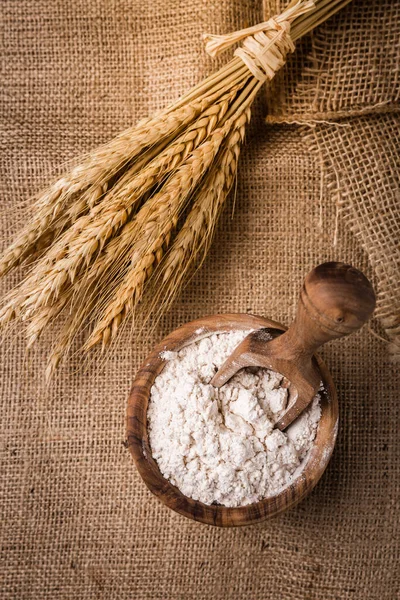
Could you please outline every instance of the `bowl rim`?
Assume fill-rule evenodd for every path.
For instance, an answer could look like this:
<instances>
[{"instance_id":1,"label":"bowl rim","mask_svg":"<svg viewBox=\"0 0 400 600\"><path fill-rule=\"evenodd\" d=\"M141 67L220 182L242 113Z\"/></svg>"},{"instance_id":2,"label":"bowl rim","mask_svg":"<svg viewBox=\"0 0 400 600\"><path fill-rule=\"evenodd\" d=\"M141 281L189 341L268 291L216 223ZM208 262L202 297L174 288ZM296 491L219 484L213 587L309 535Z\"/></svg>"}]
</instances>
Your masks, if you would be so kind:
<instances>
[{"instance_id":1,"label":"bowl rim","mask_svg":"<svg viewBox=\"0 0 400 600\"><path fill-rule=\"evenodd\" d=\"M208 316L186 323L173 331L155 346L138 371L129 394L126 419L127 429L127 443L139 473L150 491L163 503L176 512L186 517L205 524L225 527L250 525L272 517L292 507L308 495L320 479L330 460L335 444L338 426L338 404L336 390L328 368L319 356L315 355L326 392L321 401L322 412L314 444L308 455L306 464L296 479L275 495L263 499L256 503L239 507L227 507L220 505L208 505L185 496L162 475L155 460L152 456L147 429L147 409L150 391L156 377L162 370L167 362L159 356L162 351L176 351L202 338L213 334L237 330L267 328L285 331L285 327L279 323L260 316L244 313L229 313Z\"/></svg>"}]
</instances>

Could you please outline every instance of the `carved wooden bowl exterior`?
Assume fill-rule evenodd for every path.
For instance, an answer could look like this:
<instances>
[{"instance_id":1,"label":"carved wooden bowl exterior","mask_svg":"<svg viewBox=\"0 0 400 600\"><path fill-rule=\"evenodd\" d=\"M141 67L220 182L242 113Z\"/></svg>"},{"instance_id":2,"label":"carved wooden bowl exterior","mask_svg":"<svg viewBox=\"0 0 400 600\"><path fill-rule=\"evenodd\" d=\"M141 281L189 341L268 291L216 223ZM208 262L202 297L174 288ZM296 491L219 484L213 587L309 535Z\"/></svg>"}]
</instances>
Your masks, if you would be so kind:
<instances>
[{"instance_id":1,"label":"carved wooden bowl exterior","mask_svg":"<svg viewBox=\"0 0 400 600\"><path fill-rule=\"evenodd\" d=\"M210 316L190 322L175 330L156 346L138 372L129 397L127 412L127 432L128 446L141 476L149 489L155 496L170 508L186 517L207 524L225 527L250 525L272 517L292 507L310 493L322 475L330 459L335 444L338 422L338 405L336 391L330 374L324 362L316 356L326 391L322 396L321 406L322 412L315 441L303 470L293 483L277 494L250 505L234 508L217 505L206 505L185 496L162 475L152 455L147 432L147 409L151 388L157 375L161 372L165 364L159 355L163 350L176 351L185 346L212 333L261 328L261 327L284 331L284 327L278 323L265 318L246 314L227 314Z\"/></svg>"}]
</instances>

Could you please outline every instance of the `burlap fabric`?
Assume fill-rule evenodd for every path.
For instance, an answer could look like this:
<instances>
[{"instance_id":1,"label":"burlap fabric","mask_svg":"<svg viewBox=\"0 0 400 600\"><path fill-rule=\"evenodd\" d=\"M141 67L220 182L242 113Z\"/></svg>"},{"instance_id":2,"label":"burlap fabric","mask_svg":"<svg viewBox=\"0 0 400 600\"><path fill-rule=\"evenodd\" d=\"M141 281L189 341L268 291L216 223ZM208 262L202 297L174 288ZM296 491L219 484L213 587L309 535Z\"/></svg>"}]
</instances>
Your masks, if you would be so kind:
<instances>
[{"instance_id":1,"label":"burlap fabric","mask_svg":"<svg viewBox=\"0 0 400 600\"><path fill-rule=\"evenodd\" d=\"M186 320L214 312L245 311L264 314L288 324L294 313L299 285L305 273L316 263L329 259L348 260L375 278L374 270L356 234L340 219L336 246L332 246L337 202L322 178L329 165L328 139L340 149L342 128L324 128L324 169L300 127L265 126L266 100L260 97L242 158L234 209L226 209L208 260L153 337L137 341L126 332L107 365L94 365L87 375L78 371L79 357L73 357L50 390L42 388L43 359L52 342L50 332L35 353L26 358L23 340L6 340L1 347L2 438L1 529L2 565L2 598L34 599L108 598L150 600L247 599L321 600L366 599L392 600L399 596L399 440L397 423L399 376L382 343L365 327L362 332L323 350L340 391L341 425L336 450L325 476L311 496L288 514L257 526L234 530L221 530L193 523L164 508L146 491L124 445L124 417L127 394L136 369L156 339ZM8 242L18 227L21 201L40 187L61 163L103 141L151 111L172 100L211 69L211 61L204 56L200 35L204 31L225 32L263 19L261 1L235 0L116 1L2 0L1 101L1 228ZM380 22L371 19L370 5L385 6L388 23L392 4L366 1L356 4L367 16L361 20L366 34L351 45L351 36L344 31L353 9L340 19L344 59L351 89L355 56L375 56L375 66L389 94L395 93L392 69L380 69L381 45L366 42L370 30L376 32ZM372 134L365 144L371 151L351 185L366 186L379 158L374 123L383 124L380 117L363 117ZM337 21L325 28L333 39L339 27ZM319 228L321 188L323 193L323 227ZM356 141L358 133L356 120L349 125ZM382 131L393 132L394 115ZM393 171L396 166L394 154L386 153ZM338 173L344 173L349 161L343 158ZM7 290L21 273L2 284ZM367 84L351 93L366 95ZM343 88L332 90L332 101ZM304 47L295 69L300 70ZM343 174L340 185L350 185ZM285 114L296 114L288 105Z\"/></svg>"},{"instance_id":2,"label":"burlap fabric","mask_svg":"<svg viewBox=\"0 0 400 600\"><path fill-rule=\"evenodd\" d=\"M324 187L321 198L322 219L326 194L338 207L336 226L339 219L355 233L360 244L365 248L376 275L378 298L377 316L380 320L391 343L389 349L396 360L400 358L400 181L398 170L400 149L400 2L396 0L369 2L355 1L300 43L297 54L291 58L287 69L281 72L267 92L269 109L268 123L305 123L312 129L304 132L310 149L321 166ZM279 6L270 6L266 1L266 10L279 10Z\"/></svg>"}]
</instances>

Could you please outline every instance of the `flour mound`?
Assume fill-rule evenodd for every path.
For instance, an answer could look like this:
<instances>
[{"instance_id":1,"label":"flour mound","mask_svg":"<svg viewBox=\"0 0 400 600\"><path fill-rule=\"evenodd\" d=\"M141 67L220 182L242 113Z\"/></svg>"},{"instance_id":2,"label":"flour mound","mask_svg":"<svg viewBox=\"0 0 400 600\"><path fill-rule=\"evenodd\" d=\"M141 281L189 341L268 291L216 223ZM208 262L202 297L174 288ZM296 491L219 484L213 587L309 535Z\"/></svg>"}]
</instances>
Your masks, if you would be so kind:
<instances>
[{"instance_id":1,"label":"flour mound","mask_svg":"<svg viewBox=\"0 0 400 600\"><path fill-rule=\"evenodd\" d=\"M185 495L209 505L215 503L231 507L247 505L275 494L288 485L298 476L315 437L321 413L319 395L297 421L284 432L274 429L274 425L287 406L288 392L282 385L282 375L263 369L247 369L240 372L219 390L209 384L215 372L250 331L233 331L228 333L214 334L190 345L177 352L164 352L161 356L167 363L152 387L148 410L148 430L152 453L163 475Z\"/></svg>"}]
</instances>

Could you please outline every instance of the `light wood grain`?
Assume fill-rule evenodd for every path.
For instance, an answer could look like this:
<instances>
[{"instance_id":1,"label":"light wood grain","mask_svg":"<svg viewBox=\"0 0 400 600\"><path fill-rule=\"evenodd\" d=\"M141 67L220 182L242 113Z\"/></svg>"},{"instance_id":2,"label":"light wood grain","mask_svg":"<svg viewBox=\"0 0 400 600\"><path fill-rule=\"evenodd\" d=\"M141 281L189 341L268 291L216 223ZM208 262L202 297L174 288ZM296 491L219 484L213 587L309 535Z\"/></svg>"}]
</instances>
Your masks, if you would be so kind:
<instances>
[{"instance_id":1,"label":"light wood grain","mask_svg":"<svg viewBox=\"0 0 400 600\"><path fill-rule=\"evenodd\" d=\"M216 505L209 506L186 497L163 477L152 455L147 432L147 410L150 391L156 377L162 370L165 364L158 354L165 350L176 351L196 340L215 332L267 328L275 335L285 331L284 327L278 323L261 317L245 314L226 314L206 317L186 324L173 332L157 345L138 371L129 398L127 412L127 432L128 446L139 472L150 491L161 501L170 508L186 517L211 525L227 527L253 524L276 515L295 505L309 494L322 475L329 461L335 444L338 422L338 407L336 391L328 369L320 358L316 358L326 390L322 393L322 414L314 444L304 468L300 475L293 483L278 494L251 505L237 508L232 508Z\"/></svg>"}]
</instances>

